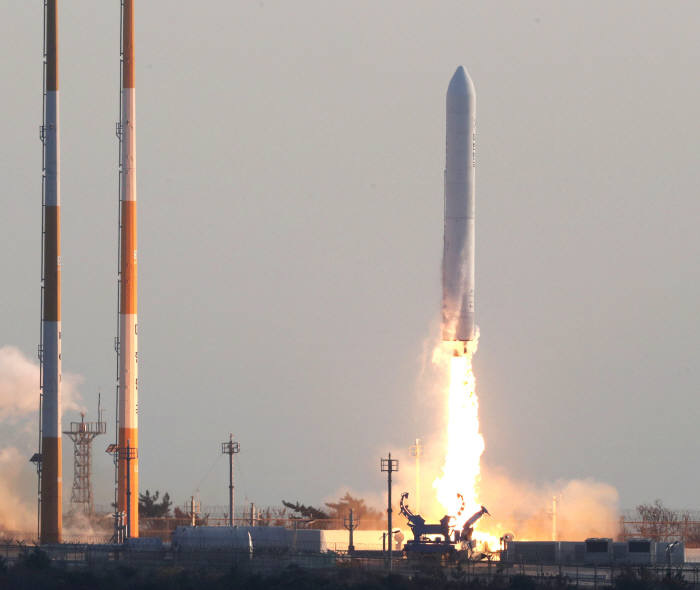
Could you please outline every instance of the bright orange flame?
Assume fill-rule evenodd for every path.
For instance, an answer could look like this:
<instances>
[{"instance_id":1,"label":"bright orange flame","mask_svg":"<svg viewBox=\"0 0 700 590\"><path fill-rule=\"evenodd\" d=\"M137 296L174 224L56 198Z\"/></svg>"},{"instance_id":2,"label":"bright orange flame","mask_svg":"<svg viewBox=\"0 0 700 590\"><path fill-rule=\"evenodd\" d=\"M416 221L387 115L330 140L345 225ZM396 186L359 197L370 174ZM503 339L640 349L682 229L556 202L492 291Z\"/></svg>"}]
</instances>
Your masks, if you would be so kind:
<instances>
[{"instance_id":1,"label":"bright orange flame","mask_svg":"<svg viewBox=\"0 0 700 590\"><path fill-rule=\"evenodd\" d=\"M472 366L472 357L476 349L476 345L465 354L455 357L452 350L447 351L446 347L436 351L434 359L439 360L450 353L449 361L450 379L447 410L448 414L446 454L441 476L436 479L433 485L437 492L437 498L448 514L455 517L453 523L456 530L461 530L467 520L481 508L478 490L480 475L480 460L485 447L484 439L480 431L478 412L479 408L475 378ZM497 550L499 546L499 537L475 529L473 537L482 548L486 542L491 550ZM474 528L479 528L480 520ZM464 501L463 509L460 495Z\"/></svg>"},{"instance_id":2,"label":"bright orange flame","mask_svg":"<svg viewBox=\"0 0 700 590\"><path fill-rule=\"evenodd\" d=\"M442 474L433 484L437 491L437 499L451 516L457 516L461 506L458 493L464 498L464 508L455 521L455 526L461 529L468 518L480 509L477 487L480 473L480 459L485 447L483 436L479 433L478 402L475 386L475 379L472 367L472 353L462 356L451 356L450 361L450 381L448 401L447 448Z\"/></svg>"}]
</instances>

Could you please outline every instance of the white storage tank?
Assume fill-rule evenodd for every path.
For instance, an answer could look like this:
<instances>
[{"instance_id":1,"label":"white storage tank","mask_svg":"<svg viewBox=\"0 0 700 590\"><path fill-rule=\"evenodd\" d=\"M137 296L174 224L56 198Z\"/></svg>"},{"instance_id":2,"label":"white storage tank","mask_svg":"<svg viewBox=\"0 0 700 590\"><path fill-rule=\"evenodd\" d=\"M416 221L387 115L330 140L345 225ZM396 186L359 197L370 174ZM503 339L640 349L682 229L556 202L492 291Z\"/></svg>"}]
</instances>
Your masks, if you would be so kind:
<instances>
[{"instance_id":1,"label":"white storage tank","mask_svg":"<svg viewBox=\"0 0 700 590\"><path fill-rule=\"evenodd\" d=\"M251 536L253 551L272 552L281 552L289 550L292 544L291 534L295 532L284 527L260 526L254 527L237 527L245 531Z\"/></svg>"},{"instance_id":2,"label":"white storage tank","mask_svg":"<svg viewBox=\"0 0 700 590\"><path fill-rule=\"evenodd\" d=\"M172 549L181 551L212 550L225 550L252 551L251 537L248 532L247 528L237 527L225 527L203 526L198 527L184 526L179 526L172 532Z\"/></svg>"},{"instance_id":3,"label":"white storage tank","mask_svg":"<svg viewBox=\"0 0 700 590\"><path fill-rule=\"evenodd\" d=\"M323 534L325 531L317 529L300 529L289 531L291 538L291 547L293 551L319 553L325 550L323 539Z\"/></svg>"}]
</instances>

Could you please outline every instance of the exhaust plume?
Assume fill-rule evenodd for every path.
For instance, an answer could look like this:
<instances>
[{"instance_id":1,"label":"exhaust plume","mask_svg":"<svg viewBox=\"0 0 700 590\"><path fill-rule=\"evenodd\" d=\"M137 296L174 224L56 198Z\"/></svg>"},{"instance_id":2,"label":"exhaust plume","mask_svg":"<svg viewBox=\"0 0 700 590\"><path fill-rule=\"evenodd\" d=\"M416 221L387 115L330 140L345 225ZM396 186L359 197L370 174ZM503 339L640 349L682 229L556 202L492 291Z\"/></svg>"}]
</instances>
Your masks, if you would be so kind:
<instances>
[{"instance_id":1,"label":"exhaust plume","mask_svg":"<svg viewBox=\"0 0 700 590\"><path fill-rule=\"evenodd\" d=\"M36 471L28 459L37 451L39 396L39 363L31 360L17 347L5 345L0 347L0 430L3 435L0 441L0 527L0 534L22 539L32 540L36 539ZM79 375L63 373L63 410L83 411L78 386L84 379Z\"/></svg>"}]
</instances>

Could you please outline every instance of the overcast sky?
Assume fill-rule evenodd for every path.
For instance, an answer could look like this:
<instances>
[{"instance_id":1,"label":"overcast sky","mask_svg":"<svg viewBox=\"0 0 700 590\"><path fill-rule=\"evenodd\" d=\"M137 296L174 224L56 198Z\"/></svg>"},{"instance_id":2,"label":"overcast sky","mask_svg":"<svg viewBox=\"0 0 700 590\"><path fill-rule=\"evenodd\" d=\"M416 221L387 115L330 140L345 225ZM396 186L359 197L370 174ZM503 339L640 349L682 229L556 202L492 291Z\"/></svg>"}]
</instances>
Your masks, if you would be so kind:
<instances>
[{"instance_id":1,"label":"overcast sky","mask_svg":"<svg viewBox=\"0 0 700 590\"><path fill-rule=\"evenodd\" d=\"M168 490L179 505L199 487L203 504L226 504L227 469L218 444L232 431L240 442L237 500L276 505L283 498L317 504L345 486L379 495L385 485L377 462L390 449L402 458L415 436L430 438L439 429L441 408L419 377L426 353L438 335L442 243L445 89L457 65L466 66L477 90L477 317L482 339L475 363L488 465L534 483L589 476L617 487L624 508L659 497L672 506L698 508L699 322L700 275L699 195L700 9L695 3L625 2L276 2L150 0L136 4L136 72L139 223L139 390L141 488ZM63 370L84 376L80 391L94 418L97 391L102 390L113 439L115 362L117 238L118 1L63 0L60 5L60 53L63 249ZM39 333L42 2L0 0L0 78L4 81L0 117L0 175L2 179L0 345L15 345L34 359ZM112 473L104 439L95 444L96 502L111 501ZM72 480L71 448L64 441L66 489ZM7 429L0 426L0 446L15 444Z\"/></svg>"}]
</instances>

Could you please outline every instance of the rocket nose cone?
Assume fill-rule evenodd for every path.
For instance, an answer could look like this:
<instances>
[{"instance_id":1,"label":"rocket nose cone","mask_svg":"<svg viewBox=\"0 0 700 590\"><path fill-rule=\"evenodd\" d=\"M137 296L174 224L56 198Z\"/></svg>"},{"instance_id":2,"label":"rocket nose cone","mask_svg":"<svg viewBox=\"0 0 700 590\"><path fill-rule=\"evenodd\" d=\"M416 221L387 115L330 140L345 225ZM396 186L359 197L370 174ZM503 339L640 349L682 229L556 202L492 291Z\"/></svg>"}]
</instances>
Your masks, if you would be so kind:
<instances>
[{"instance_id":1,"label":"rocket nose cone","mask_svg":"<svg viewBox=\"0 0 700 590\"><path fill-rule=\"evenodd\" d=\"M449 83L448 90L448 94L465 96L473 93L473 85L471 80L464 68L460 65L455 72Z\"/></svg>"}]
</instances>

